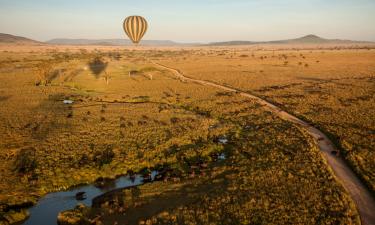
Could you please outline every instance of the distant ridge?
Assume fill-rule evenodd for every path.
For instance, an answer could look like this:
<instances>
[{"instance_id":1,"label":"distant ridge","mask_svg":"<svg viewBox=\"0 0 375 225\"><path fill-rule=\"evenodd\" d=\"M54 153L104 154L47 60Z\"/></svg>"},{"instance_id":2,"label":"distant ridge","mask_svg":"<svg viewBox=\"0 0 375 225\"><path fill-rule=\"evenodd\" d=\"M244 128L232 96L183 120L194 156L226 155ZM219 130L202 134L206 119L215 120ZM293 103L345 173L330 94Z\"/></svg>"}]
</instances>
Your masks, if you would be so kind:
<instances>
[{"instance_id":1,"label":"distant ridge","mask_svg":"<svg viewBox=\"0 0 375 225\"><path fill-rule=\"evenodd\" d=\"M358 41L347 40L335 39L327 39L311 34L299 38L293 39L282 40L272 41L263 42L243 41L239 41L217 42L213 42L208 44L208 46L221 46L240 45L244 45L265 44L353 44L368 43L372 43L374 42Z\"/></svg>"},{"instance_id":2,"label":"distant ridge","mask_svg":"<svg viewBox=\"0 0 375 225\"><path fill-rule=\"evenodd\" d=\"M2 33L0 33L0 44L8 44L25 45L41 45L44 43L23 37L13 35Z\"/></svg>"},{"instance_id":3,"label":"distant ridge","mask_svg":"<svg viewBox=\"0 0 375 225\"><path fill-rule=\"evenodd\" d=\"M257 42L253 41L236 41L218 42L214 42L206 44L194 43L181 43L168 40L143 40L140 45L143 46L211 46L236 46L243 45L276 44L278 45L289 44L293 45L304 44L369 44L373 45L375 42L358 41L335 39L328 39L322 38L318 36L310 34L299 38L293 39L270 41L261 41ZM53 39L46 42L42 42L36 41L28 38L2 33L0 33L0 44L5 45L75 45L79 46L82 45L105 46L132 46L133 44L127 39L73 39L65 38Z\"/></svg>"},{"instance_id":4,"label":"distant ridge","mask_svg":"<svg viewBox=\"0 0 375 225\"><path fill-rule=\"evenodd\" d=\"M46 43L50 44L59 45L91 45L110 46L128 46L133 44L128 40L126 39L53 39L46 42ZM177 42L166 40L143 40L140 45L143 46L182 46L195 45L193 44L177 43Z\"/></svg>"}]
</instances>

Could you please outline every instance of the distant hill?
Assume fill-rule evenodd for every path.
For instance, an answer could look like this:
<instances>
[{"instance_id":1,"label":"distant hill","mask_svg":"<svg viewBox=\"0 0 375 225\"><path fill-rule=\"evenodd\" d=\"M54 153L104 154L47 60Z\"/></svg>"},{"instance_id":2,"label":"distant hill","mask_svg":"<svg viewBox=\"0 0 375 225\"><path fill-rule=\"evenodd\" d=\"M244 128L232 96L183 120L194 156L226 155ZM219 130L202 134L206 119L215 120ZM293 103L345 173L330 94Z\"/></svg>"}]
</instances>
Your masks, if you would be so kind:
<instances>
[{"instance_id":1,"label":"distant hill","mask_svg":"<svg viewBox=\"0 0 375 225\"><path fill-rule=\"evenodd\" d=\"M43 44L43 43L30 39L24 37L16 36L8 34L0 33L0 44L8 44L25 45L39 45Z\"/></svg>"},{"instance_id":2,"label":"distant hill","mask_svg":"<svg viewBox=\"0 0 375 225\"><path fill-rule=\"evenodd\" d=\"M265 44L352 44L367 43L371 43L373 42L355 41L348 40L334 39L327 39L314 35L308 35L306 36L294 39L281 40L264 42L242 41L217 42L210 43L207 45L212 46L219 46L238 45L244 45Z\"/></svg>"},{"instance_id":3,"label":"distant hill","mask_svg":"<svg viewBox=\"0 0 375 225\"><path fill-rule=\"evenodd\" d=\"M270 41L261 41L257 42L253 41L239 41L217 42L213 42L208 44L190 43L180 43L168 40L143 40L140 45L143 46L228 46L245 45L268 44L276 44L280 45L285 44L290 44L294 45L303 44L375 44L375 42L356 41L336 39L327 39L314 35L308 35L300 38L293 39ZM62 39L64 38L57 39L53 39L46 42L40 42L30 39L24 37L16 36L8 34L0 33L0 44L25 45L44 45L48 44L53 45L87 45L110 46L129 46L133 45L130 40L126 39L72 39Z\"/></svg>"},{"instance_id":4,"label":"distant hill","mask_svg":"<svg viewBox=\"0 0 375 225\"><path fill-rule=\"evenodd\" d=\"M53 39L46 42L46 43L50 44L59 45L92 45L111 46L121 46L132 45L132 44L129 40L125 39ZM189 44L179 43L167 40L143 40L140 45L145 46L178 46L191 45L193 44Z\"/></svg>"}]
</instances>

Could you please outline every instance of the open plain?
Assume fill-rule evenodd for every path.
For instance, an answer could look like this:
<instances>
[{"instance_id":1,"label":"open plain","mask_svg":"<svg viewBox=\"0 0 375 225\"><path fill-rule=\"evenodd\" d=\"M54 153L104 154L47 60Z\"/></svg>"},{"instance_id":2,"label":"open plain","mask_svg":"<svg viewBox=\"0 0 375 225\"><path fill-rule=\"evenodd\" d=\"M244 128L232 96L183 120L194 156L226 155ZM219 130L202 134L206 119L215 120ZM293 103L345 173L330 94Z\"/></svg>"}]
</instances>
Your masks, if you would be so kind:
<instances>
[{"instance_id":1,"label":"open plain","mask_svg":"<svg viewBox=\"0 0 375 225\"><path fill-rule=\"evenodd\" d=\"M64 46L0 46L0 197L0 225L27 221L29 207L35 204L48 193L62 191L81 184L108 182L122 175L142 174L147 179L151 171L159 171L157 179L139 186L115 190L96 198L92 205L79 205L58 215L58 224L328 224L374 224L374 216L366 211L373 208L375 187L375 50L370 47L356 46L283 46L266 46L210 47L206 46L162 48L142 47L137 48ZM353 195L330 162L329 157L338 158L357 180L359 186L368 194L362 211ZM307 127L318 128L333 147L326 152L322 151L319 138L312 136ZM304 126L282 117L277 111L282 111L308 124ZM257 98L273 104L278 110L272 110Z\"/></svg>"}]
</instances>

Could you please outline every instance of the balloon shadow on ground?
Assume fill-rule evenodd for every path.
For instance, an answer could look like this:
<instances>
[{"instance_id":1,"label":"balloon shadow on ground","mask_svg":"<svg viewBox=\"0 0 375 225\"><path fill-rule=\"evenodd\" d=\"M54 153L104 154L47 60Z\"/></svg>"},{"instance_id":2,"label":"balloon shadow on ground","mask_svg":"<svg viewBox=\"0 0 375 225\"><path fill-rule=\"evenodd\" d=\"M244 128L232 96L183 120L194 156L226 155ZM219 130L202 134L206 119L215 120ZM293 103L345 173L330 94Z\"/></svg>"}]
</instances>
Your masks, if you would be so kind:
<instances>
[{"instance_id":1,"label":"balloon shadow on ground","mask_svg":"<svg viewBox=\"0 0 375 225\"><path fill-rule=\"evenodd\" d=\"M98 57L95 57L93 60L88 63L89 67L91 71L97 80L99 78L101 74L105 71L108 65L108 62L105 62L102 58Z\"/></svg>"}]
</instances>

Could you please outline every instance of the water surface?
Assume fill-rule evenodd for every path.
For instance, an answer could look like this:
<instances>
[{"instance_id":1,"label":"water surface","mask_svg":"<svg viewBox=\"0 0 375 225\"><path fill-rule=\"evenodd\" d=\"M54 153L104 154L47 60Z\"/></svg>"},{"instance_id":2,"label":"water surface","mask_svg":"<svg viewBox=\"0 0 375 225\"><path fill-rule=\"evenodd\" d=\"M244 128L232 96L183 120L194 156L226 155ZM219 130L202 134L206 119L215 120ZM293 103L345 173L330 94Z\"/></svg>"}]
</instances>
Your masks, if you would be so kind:
<instances>
[{"instance_id":1,"label":"water surface","mask_svg":"<svg viewBox=\"0 0 375 225\"><path fill-rule=\"evenodd\" d=\"M30 217L25 221L20 224L27 225L52 225L57 224L57 216L59 212L67 210L72 209L79 203L82 203L90 207L94 198L107 192L115 189L135 186L143 184L143 179L141 175L136 175L133 180L128 176L124 176L120 177L115 180L107 182L103 187L97 187L93 184L85 185L81 186L65 191L50 193L46 195L38 201L36 205L30 208L29 209ZM79 192L85 192L86 199L81 201L77 200L75 196ZM151 174L152 180L154 179L157 172L153 171Z\"/></svg>"}]
</instances>

